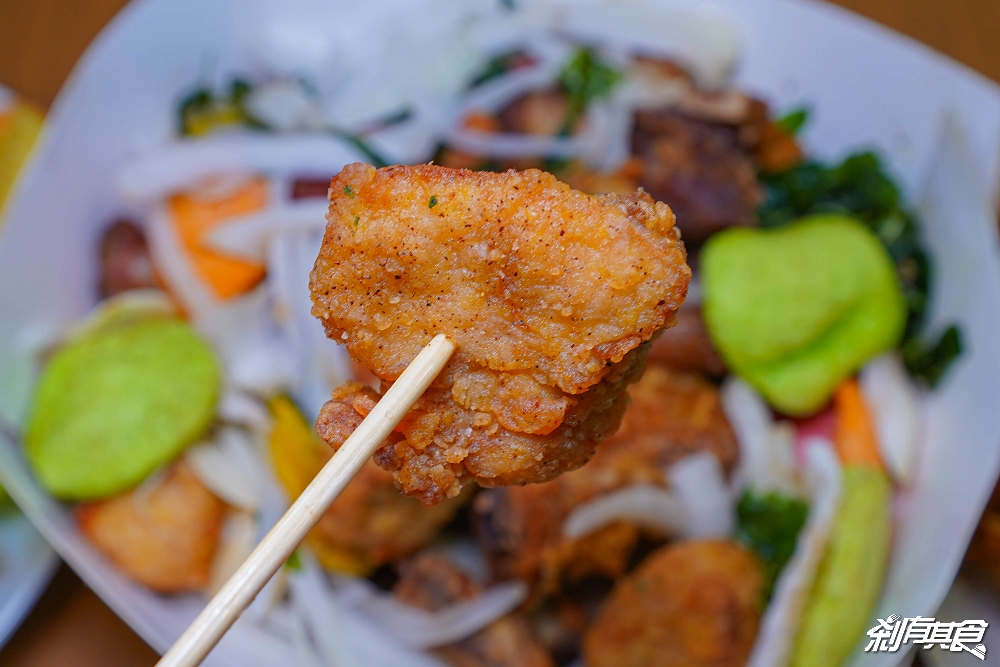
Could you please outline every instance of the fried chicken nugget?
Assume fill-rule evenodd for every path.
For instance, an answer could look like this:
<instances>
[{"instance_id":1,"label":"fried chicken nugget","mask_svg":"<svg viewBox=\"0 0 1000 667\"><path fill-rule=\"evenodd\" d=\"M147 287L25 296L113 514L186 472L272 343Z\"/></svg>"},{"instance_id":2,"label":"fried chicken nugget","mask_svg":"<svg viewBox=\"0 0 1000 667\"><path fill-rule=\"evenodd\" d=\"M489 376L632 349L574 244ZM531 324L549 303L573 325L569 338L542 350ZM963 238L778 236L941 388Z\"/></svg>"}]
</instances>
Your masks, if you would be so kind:
<instances>
[{"instance_id":1,"label":"fried chicken nugget","mask_svg":"<svg viewBox=\"0 0 1000 667\"><path fill-rule=\"evenodd\" d=\"M552 659L535 635L524 614L514 611L498 619L478 632L454 644L439 648L435 652L454 667L555 667ZM481 592L480 587L444 556L423 553L400 565L400 579L392 591L400 601L424 610L433 612L454 603L473 598Z\"/></svg>"},{"instance_id":2,"label":"fried chicken nugget","mask_svg":"<svg viewBox=\"0 0 1000 667\"><path fill-rule=\"evenodd\" d=\"M635 527L616 523L580 540L568 540L563 533L563 522L574 507L601 495L637 484L665 485L665 470L683 457L699 451L711 451L728 471L738 458L737 440L722 408L718 387L699 376L675 372L651 363L642 379L630 389L632 401L616 434L606 439L588 465L544 484L484 491L474 500L474 524L479 544L490 560L495 575L503 579L518 578L533 584L538 594L553 592L563 578L574 579L593 572L614 578L624 571L640 533Z\"/></svg>"},{"instance_id":3,"label":"fried chicken nugget","mask_svg":"<svg viewBox=\"0 0 1000 667\"><path fill-rule=\"evenodd\" d=\"M545 481L587 462L602 437L616 429L628 399L624 388L641 374L647 340L671 322L686 293L691 271L669 207L644 194L592 196L577 192L542 171L494 173L456 170L430 165L378 169L353 163L331 181L328 226L310 281L315 314L324 324L328 337L344 343L353 358L390 385L434 335L444 333L458 346L454 357L397 430L402 437L382 447L376 458L403 491L430 505L459 492L463 483L474 479L485 487ZM316 427L319 432L344 432L343 428L326 425L378 398L359 394L332 400L321 413ZM343 440L326 438L337 449Z\"/></svg>"},{"instance_id":4,"label":"fried chicken nugget","mask_svg":"<svg viewBox=\"0 0 1000 667\"><path fill-rule=\"evenodd\" d=\"M742 667L746 662L756 636L761 613L764 578L762 566L756 556L734 542L719 541L687 541L661 548L640 565L636 572L619 582L584 639L584 663L589 667Z\"/></svg>"},{"instance_id":5,"label":"fried chicken nugget","mask_svg":"<svg viewBox=\"0 0 1000 667\"><path fill-rule=\"evenodd\" d=\"M185 463L178 463L173 466L155 486L144 485L111 499L83 504L76 508L76 517L81 530L94 545L134 579L156 591L171 593L203 589L209 582L213 557L217 549L226 506L205 487Z\"/></svg>"}]
</instances>

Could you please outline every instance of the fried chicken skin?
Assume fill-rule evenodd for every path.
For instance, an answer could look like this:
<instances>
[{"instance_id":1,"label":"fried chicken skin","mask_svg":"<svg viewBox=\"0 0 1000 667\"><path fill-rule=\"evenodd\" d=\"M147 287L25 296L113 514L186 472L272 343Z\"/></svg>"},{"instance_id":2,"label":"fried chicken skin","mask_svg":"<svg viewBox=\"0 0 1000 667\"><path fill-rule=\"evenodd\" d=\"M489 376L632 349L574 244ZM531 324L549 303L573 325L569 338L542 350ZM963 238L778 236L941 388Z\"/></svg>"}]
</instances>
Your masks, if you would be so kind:
<instances>
[{"instance_id":1,"label":"fried chicken skin","mask_svg":"<svg viewBox=\"0 0 1000 667\"><path fill-rule=\"evenodd\" d=\"M155 486L144 485L114 498L80 505L76 510L76 517L81 530L93 544L133 579L159 592L172 593L203 589L209 582L213 557L217 549L226 506L203 485L186 464L180 463L174 465Z\"/></svg>"},{"instance_id":2,"label":"fried chicken skin","mask_svg":"<svg viewBox=\"0 0 1000 667\"><path fill-rule=\"evenodd\" d=\"M344 343L353 358L389 386L436 333L446 334L458 347L451 361L396 431L400 435L377 452L376 462L393 473L398 488L430 505L457 494L469 479L487 487L545 481L588 461L602 437L616 429L627 402L626 386L641 375L647 341L671 322L686 293L690 272L670 208L644 194L591 196L575 191L543 171L474 172L427 165L378 169L353 163L331 181L327 231L310 280L315 315L322 321L330 338ZM379 396L363 392L336 397L321 412L316 429L322 434L351 432L335 424L353 411L363 415ZM335 449L343 439L323 436Z\"/></svg>"},{"instance_id":3,"label":"fried chicken skin","mask_svg":"<svg viewBox=\"0 0 1000 667\"><path fill-rule=\"evenodd\" d=\"M515 611L503 616L473 635L453 644L439 648L434 652L454 667L555 667L551 657L535 636L523 614ZM399 580L392 591L399 600L414 607L433 612L454 603L473 598L481 592L480 587L444 556L423 553L401 564Z\"/></svg>"},{"instance_id":4,"label":"fried chicken skin","mask_svg":"<svg viewBox=\"0 0 1000 667\"><path fill-rule=\"evenodd\" d=\"M554 591L562 579L574 579L593 573L615 578L625 570L639 535L637 527L616 523L579 540L568 540L563 534L563 522L574 507L601 495L637 484L665 485L665 469L690 453L712 451L728 471L735 463L739 452L735 436L722 408L717 387L699 376L676 373L660 366L650 365L642 379L630 389L632 401L617 433L606 439L588 465L544 484L488 490L474 500L474 524L479 544L490 560L495 576L502 579L519 578L535 586L536 597Z\"/></svg>"},{"instance_id":5,"label":"fried chicken skin","mask_svg":"<svg viewBox=\"0 0 1000 667\"><path fill-rule=\"evenodd\" d=\"M642 563L634 573L619 582L584 639L584 663L589 667L742 667L747 660L757 633L761 612L764 577L760 561L747 550L730 540L688 541L661 548Z\"/></svg>"}]
</instances>

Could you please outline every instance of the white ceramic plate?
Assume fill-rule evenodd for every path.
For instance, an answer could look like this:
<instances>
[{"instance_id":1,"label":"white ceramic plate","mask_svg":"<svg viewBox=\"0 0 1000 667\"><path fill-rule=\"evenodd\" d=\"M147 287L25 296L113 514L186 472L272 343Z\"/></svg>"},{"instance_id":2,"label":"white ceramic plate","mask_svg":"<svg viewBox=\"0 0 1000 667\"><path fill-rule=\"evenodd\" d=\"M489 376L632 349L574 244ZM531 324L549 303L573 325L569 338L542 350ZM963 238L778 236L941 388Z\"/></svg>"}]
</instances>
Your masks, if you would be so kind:
<instances>
[{"instance_id":1,"label":"white ceramic plate","mask_svg":"<svg viewBox=\"0 0 1000 667\"><path fill-rule=\"evenodd\" d=\"M815 111L804 140L815 154L829 158L866 145L880 148L912 201L924 201L926 237L938 266L933 322L960 321L969 349L926 405L927 431L916 483L901 499L891 570L879 614L931 615L944 597L1000 466L1000 279L992 192L980 184L996 184L1000 159L1000 95L995 85L917 44L827 5L799 0L720 0L716 2L631 0L640 5L693 8L721 13L739 27L744 43L738 83L769 98L778 109L807 102ZM40 342L86 312L94 303L95 244L99 231L120 208L110 179L125 159L170 137L175 100L210 63L217 73L257 72L278 62L309 74L330 73L348 49L366 49L366 57L379 61L391 47L383 18L401 10L403 3L240 0L141 0L127 7L90 47L54 106L43 141L15 196L0 241L0 413L13 424L21 423L37 366L31 353ZM15 446L0 446L0 476L30 518L89 585L156 649L165 650L202 604L196 597L160 598L119 574L81 537L65 507L45 495L28 472ZM211 665L293 664L286 649L237 625L210 658ZM858 655L858 665L890 665L898 655ZM414 0L405 9L423 6Z\"/></svg>"},{"instance_id":2,"label":"white ceramic plate","mask_svg":"<svg viewBox=\"0 0 1000 667\"><path fill-rule=\"evenodd\" d=\"M14 510L8 510L0 515L0 647L6 642L29 612L50 579L58 562L56 555L26 517Z\"/></svg>"}]
</instances>

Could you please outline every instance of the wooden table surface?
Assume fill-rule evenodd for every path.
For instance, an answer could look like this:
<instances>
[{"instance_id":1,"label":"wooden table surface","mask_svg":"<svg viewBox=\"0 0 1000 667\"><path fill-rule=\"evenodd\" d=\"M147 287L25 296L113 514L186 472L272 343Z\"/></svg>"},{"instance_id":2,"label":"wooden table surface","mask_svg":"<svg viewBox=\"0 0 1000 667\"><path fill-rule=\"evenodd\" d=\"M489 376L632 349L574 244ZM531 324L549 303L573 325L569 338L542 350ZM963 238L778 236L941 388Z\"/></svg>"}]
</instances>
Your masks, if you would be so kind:
<instances>
[{"instance_id":1,"label":"wooden table surface","mask_svg":"<svg viewBox=\"0 0 1000 667\"><path fill-rule=\"evenodd\" d=\"M143 667L155 664L156 655L64 566L59 572L31 615L6 647L0 650L0 665L7 667L93 667L113 665L117 667ZM42 107L48 106L83 49L104 24L126 3L121 0L0 0L0 81ZM835 0L839 4L922 41L1000 82L1000 2L993 0Z\"/></svg>"}]
</instances>

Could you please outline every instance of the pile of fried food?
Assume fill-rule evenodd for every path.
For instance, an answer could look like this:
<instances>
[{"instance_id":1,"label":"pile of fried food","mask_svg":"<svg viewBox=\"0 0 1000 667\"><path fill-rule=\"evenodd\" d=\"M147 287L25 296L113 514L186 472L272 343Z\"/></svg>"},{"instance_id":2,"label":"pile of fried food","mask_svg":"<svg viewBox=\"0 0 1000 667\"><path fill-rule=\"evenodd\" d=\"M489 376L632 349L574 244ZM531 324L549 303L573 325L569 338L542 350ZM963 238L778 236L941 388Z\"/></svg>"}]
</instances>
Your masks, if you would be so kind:
<instances>
[{"instance_id":1,"label":"pile of fried food","mask_svg":"<svg viewBox=\"0 0 1000 667\"><path fill-rule=\"evenodd\" d=\"M83 534L129 576L159 593L217 590L284 506L305 488L428 341L444 333L457 347L443 371L308 535L300 564L282 571L289 588L271 590L261 628L271 632L269 612L317 606L293 586L306 570L331 574L319 596L340 605L355 587L425 616L477 604L506 585L522 596L461 638L406 644L418 654L427 648L453 667L738 666L763 662L839 666L850 652L881 589L891 533L891 482L905 484L911 469L879 447L858 378L877 365L906 397L914 391L892 351L919 321L897 253L884 248L859 189L871 182L903 216L899 193L871 154L831 167L804 159L787 118L776 122L762 102L732 89L706 90L675 63L636 55L623 75L579 45L554 84L523 91L497 107L467 109L455 131L441 135L430 164L385 167L349 163L338 175L261 173L165 190L143 226L119 220L106 231L100 250L102 307L51 352L25 433L26 453L40 481L57 497L72 502ZM613 170L601 169L591 155L502 154L505 141L531 139L556 147L586 135L621 77L646 92L630 106L626 154ZM246 82L235 81L225 101L198 93L182 106L182 133L194 136L247 122ZM694 520L678 470L702 464L693 491L712 510ZM858 603L826 605L829 589L850 576ZM320 226L288 221L329 201L318 259ZM275 328L302 347L297 367L268 335ZM517 52L503 56L502 77L538 65ZM787 645L776 646L765 615L792 623ZM806 602L775 592L784 566ZM699 289L689 296L689 252L698 252ZM827 442L818 465L802 442L812 435ZM804 479L842 469L843 480L814 487ZM241 243L228 247L215 232L236 230ZM847 215L822 215L839 196ZM208 114L197 131L186 124L195 111ZM315 257L306 300L304 272ZM108 427L94 437L93 415ZM802 571L824 557L823 571Z\"/></svg>"},{"instance_id":2,"label":"pile of fried food","mask_svg":"<svg viewBox=\"0 0 1000 667\"><path fill-rule=\"evenodd\" d=\"M483 173L429 166L376 169L361 164L348 166L331 184L329 225L310 283L318 315L331 339L344 341L354 360L373 371L379 381L376 389L353 382L337 390L320 414L316 430L336 450L430 337L443 332L459 346L455 356L374 459L402 491L432 506L442 503L467 516L495 577L530 582L531 603L458 644L438 649L441 656L455 665L552 665L554 656L577 653L581 628L587 665L710 664L743 664L755 639L765 577L756 556L727 540L691 541L655 548L664 535L647 535L628 523L616 523L578 540L565 538L562 527L570 510L595 496L643 482L663 485L666 467L689 453L708 449L731 468L738 451L714 385L701 375L657 364L642 375L651 340L673 322L691 275L670 208L645 194L590 196L573 190L542 171ZM474 594L477 586L446 558L420 553L399 565L394 592L404 602L430 611ZM376 526L371 493L337 501L331 515L367 517ZM594 588L617 578L614 590L600 606ZM427 512L425 536L433 536L443 517ZM621 578L644 547L652 552L631 575ZM485 488L473 496L461 490L470 480ZM343 546L362 551L361 546L342 535ZM369 466L362 478L378 474Z\"/></svg>"}]
</instances>

